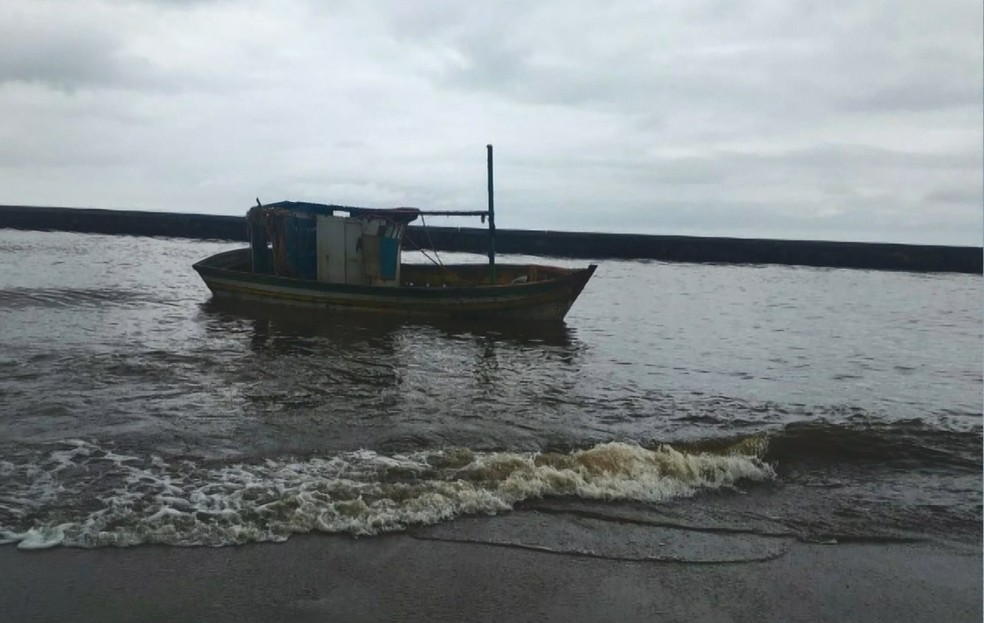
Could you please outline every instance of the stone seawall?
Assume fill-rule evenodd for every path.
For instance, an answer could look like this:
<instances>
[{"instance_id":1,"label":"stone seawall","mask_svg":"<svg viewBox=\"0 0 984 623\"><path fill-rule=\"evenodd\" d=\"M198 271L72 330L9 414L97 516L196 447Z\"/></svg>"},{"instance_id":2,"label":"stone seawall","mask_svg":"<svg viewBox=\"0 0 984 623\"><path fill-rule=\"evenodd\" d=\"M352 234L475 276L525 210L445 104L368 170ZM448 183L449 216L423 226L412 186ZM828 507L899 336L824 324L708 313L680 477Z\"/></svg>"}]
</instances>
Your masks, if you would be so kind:
<instances>
[{"instance_id":1,"label":"stone seawall","mask_svg":"<svg viewBox=\"0 0 984 623\"><path fill-rule=\"evenodd\" d=\"M984 263L981 247L967 247L874 243L727 238L519 230L498 229L496 233L496 253L593 259L613 258L708 263L778 264L867 269L981 274ZM245 217L194 214L2 205L0 209L0 228L203 239L247 240ZM419 226L408 229L408 248L423 247L446 251L485 253L488 245L488 230L476 228L428 227L426 234Z\"/></svg>"}]
</instances>

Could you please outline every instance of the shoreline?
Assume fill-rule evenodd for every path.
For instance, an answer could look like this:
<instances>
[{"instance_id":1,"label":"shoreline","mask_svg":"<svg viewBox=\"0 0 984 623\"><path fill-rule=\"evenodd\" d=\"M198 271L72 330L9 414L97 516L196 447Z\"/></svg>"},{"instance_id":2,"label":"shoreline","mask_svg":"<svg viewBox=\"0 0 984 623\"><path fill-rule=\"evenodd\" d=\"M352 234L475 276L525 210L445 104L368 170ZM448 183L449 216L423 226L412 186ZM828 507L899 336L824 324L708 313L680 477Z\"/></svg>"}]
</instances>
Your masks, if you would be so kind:
<instances>
[{"instance_id":1,"label":"shoreline","mask_svg":"<svg viewBox=\"0 0 984 623\"><path fill-rule=\"evenodd\" d=\"M749 621L753 620L870 621L980 621L982 600L981 547L966 543L868 544L827 545L795 543L781 556L766 561L720 564L607 560L481 544L441 541L403 533L369 538L317 534L297 535L286 541L217 548L144 546L127 549L55 549L27 553L10 546L0 548L0 600L10 621L266 621L455 621L478 620L597 621Z\"/></svg>"}]
</instances>

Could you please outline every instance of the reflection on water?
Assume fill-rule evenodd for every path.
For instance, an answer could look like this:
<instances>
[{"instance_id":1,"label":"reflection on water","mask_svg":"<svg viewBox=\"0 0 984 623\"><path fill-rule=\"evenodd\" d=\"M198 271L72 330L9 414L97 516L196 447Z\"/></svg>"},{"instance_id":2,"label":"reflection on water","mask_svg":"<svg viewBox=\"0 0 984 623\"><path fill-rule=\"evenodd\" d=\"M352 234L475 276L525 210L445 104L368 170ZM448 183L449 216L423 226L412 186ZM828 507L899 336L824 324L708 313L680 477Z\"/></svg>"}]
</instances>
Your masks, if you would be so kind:
<instances>
[{"instance_id":1,"label":"reflection on water","mask_svg":"<svg viewBox=\"0 0 984 623\"><path fill-rule=\"evenodd\" d=\"M236 327L241 320L250 319L260 342L271 336L323 337L333 343L364 342L401 333L432 332L446 339L484 339L489 342L504 341L526 346L548 346L575 349L575 331L562 321L552 322L523 323L514 321L470 321L440 318L426 319L415 318L409 319L383 314L355 314L335 315L301 307L293 307L254 301L238 301L216 298L211 298L200 305L210 329L225 331Z\"/></svg>"},{"instance_id":2,"label":"reflection on water","mask_svg":"<svg viewBox=\"0 0 984 623\"><path fill-rule=\"evenodd\" d=\"M341 447L359 445L404 450L447 444L452 430L457 444L462 433L477 447L505 447L539 430L536 422L553 410L559 415L577 393L581 358L586 347L564 323L536 323L531 325L465 322L458 320L409 320L377 315L332 315L272 304L211 299L199 307L208 340L218 343L242 340L249 345L233 362L216 369L226 386L243 397L246 410L266 426L265 439L281 439L277 450L312 451L331 439ZM297 439L283 440L298 432Z\"/></svg>"}]
</instances>

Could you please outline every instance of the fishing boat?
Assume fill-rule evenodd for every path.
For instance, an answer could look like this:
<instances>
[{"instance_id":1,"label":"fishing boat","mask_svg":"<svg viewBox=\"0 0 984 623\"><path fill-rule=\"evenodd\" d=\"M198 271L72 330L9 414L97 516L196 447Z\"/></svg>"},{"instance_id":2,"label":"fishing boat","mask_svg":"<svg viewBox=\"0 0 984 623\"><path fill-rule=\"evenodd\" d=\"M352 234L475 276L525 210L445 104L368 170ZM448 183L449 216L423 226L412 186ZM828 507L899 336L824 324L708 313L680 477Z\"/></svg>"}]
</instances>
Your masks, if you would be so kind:
<instances>
[{"instance_id":1,"label":"fishing boat","mask_svg":"<svg viewBox=\"0 0 984 623\"><path fill-rule=\"evenodd\" d=\"M212 255L193 266L217 299L250 299L331 310L464 319L507 319L560 320L566 315L597 267L573 269L542 265L496 264L494 210L492 178L492 145L488 149L488 209L479 211L428 211L415 208L376 209L305 202L284 201L264 205L259 202L247 212L250 247ZM402 262L403 243L408 223L426 216L478 216L489 223L489 264L415 264Z\"/></svg>"}]
</instances>

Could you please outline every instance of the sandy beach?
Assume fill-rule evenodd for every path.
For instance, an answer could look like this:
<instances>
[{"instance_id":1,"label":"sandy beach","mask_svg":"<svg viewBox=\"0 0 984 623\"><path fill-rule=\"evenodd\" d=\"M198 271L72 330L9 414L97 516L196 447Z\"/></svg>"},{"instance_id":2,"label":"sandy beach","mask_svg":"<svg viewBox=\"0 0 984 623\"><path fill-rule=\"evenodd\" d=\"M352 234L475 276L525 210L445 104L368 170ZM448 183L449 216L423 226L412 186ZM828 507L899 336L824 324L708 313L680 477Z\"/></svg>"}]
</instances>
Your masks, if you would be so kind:
<instances>
[{"instance_id":1,"label":"sandy beach","mask_svg":"<svg viewBox=\"0 0 984 623\"><path fill-rule=\"evenodd\" d=\"M284 543L220 548L145 547L90 550L63 548L34 552L0 548L0 598L7 621L99 621L265 621L841 621L981 621L982 573L980 548L963 544L793 544L781 557L762 562L727 564L698 564L609 560L479 544L435 541L401 534L367 539L321 535L298 536Z\"/></svg>"}]
</instances>

